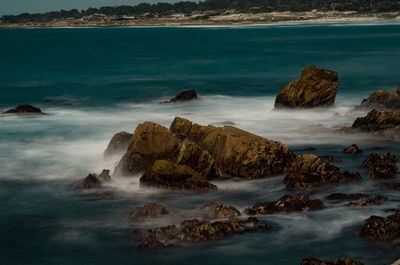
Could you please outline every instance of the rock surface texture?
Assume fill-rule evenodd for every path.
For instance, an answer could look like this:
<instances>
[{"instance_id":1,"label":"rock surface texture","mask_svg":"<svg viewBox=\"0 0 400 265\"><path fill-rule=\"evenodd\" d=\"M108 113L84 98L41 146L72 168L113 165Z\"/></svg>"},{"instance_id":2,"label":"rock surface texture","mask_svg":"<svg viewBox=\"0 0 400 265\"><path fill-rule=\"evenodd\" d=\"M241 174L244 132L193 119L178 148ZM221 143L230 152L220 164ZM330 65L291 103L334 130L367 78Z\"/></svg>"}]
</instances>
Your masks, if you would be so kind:
<instances>
[{"instance_id":1,"label":"rock surface texture","mask_svg":"<svg viewBox=\"0 0 400 265\"><path fill-rule=\"evenodd\" d=\"M4 112L3 114L43 114L40 108L35 107L31 105L25 104L21 104L23 105L18 105L16 108L10 109Z\"/></svg>"},{"instance_id":2,"label":"rock surface texture","mask_svg":"<svg viewBox=\"0 0 400 265\"><path fill-rule=\"evenodd\" d=\"M396 110L400 110L400 85L396 90L388 91L378 90L371 94L368 98L363 100L361 104L356 108L359 109L377 109L383 111L391 110L392 111Z\"/></svg>"},{"instance_id":3,"label":"rock surface texture","mask_svg":"<svg viewBox=\"0 0 400 265\"><path fill-rule=\"evenodd\" d=\"M141 207L137 207L130 213L129 217L130 221L137 222L143 221L149 219L157 218L169 215L169 212L167 211L165 206L153 203L146 203L145 205Z\"/></svg>"},{"instance_id":4,"label":"rock surface texture","mask_svg":"<svg viewBox=\"0 0 400 265\"><path fill-rule=\"evenodd\" d=\"M360 130L370 132L374 132L382 130L394 129L398 129L400 125L400 111L381 111L374 109L368 113L366 117L360 117L355 120L352 127Z\"/></svg>"},{"instance_id":5,"label":"rock surface texture","mask_svg":"<svg viewBox=\"0 0 400 265\"><path fill-rule=\"evenodd\" d=\"M335 99L340 83L338 80L338 73L333 71L318 68L314 66L307 66L302 71L300 80L294 80L284 87L277 96L275 102L275 108L302 108L325 107L330 107L334 105Z\"/></svg>"},{"instance_id":6,"label":"rock surface texture","mask_svg":"<svg viewBox=\"0 0 400 265\"><path fill-rule=\"evenodd\" d=\"M108 156L117 154L121 154L125 153L132 139L133 135L124 131L118 133L113 136L104 153L105 156Z\"/></svg>"},{"instance_id":7,"label":"rock surface texture","mask_svg":"<svg viewBox=\"0 0 400 265\"><path fill-rule=\"evenodd\" d=\"M201 211L204 212L205 217L209 219L216 219L231 218L240 216L241 214L237 209L232 206L228 204L223 203L219 201L214 201L216 202L212 202L205 205L201 208Z\"/></svg>"},{"instance_id":8,"label":"rock surface texture","mask_svg":"<svg viewBox=\"0 0 400 265\"><path fill-rule=\"evenodd\" d=\"M396 164L398 160L397 157L389 153L383 154L372 153L364 160L363 165L365 167L369 168L369 173L371 177L379 179L387 179L394 178L396 175L398 170Z\"/></svg>"},{"instance_id":9,"label":"rock surface texture","mask_svg":"<svg viewBox=\"0 0 400 265\"><path fill-rule=\"evenodd\" d=\"M363 263L359 261L357 261L347 258L343 258L330 261L323 261L313 257L307 257L309 258L305 258L301 263L301 265L363 265Z\"/></svg>"},{"instance_id":10,"label":"rock surface texture","mask_svg":"<svg viewBox=\"0 0 400 265\"><path fill-rule=\"evenodd\" d=\"M368 218L360 230L360 235L368 239L380 241L398 241L400 238L400 211L396 211L395 213L385 218L377 216L372 216Z\"/></svg>"}]
</instances>

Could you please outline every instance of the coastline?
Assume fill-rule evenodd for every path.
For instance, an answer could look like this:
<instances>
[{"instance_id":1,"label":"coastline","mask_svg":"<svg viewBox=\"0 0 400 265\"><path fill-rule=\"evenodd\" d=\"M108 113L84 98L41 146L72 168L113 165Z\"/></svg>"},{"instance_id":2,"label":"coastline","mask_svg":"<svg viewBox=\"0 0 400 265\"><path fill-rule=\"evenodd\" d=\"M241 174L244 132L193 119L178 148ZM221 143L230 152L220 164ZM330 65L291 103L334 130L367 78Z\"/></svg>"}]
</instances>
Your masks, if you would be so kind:
<instances>
[{"instance_id":1,"label":"coastline","mask_svg":"<svg viewBox=\"0 0 400 265\"><path fill-rule=\"evenodd\" d=\"M227 14L212 16L204 19L202 15L196 15L186 16L131 19L120 21L116 21L111 18L102 18L101 20L89 21L85 21L81 19L66 19L42 23L36 22L26 23L0 24L0 28L81 28L124 27L179 26L203 26L246 25L274 25L281 24L288 25L305 24L340 23L400 23L400 12L376 13L371 13L367 14L350 11L343 12L333 11L327 12L312 11L308 12L281 12L259 13L254 14L250 13L243 13Z\"/></svg>"}]
</instances>

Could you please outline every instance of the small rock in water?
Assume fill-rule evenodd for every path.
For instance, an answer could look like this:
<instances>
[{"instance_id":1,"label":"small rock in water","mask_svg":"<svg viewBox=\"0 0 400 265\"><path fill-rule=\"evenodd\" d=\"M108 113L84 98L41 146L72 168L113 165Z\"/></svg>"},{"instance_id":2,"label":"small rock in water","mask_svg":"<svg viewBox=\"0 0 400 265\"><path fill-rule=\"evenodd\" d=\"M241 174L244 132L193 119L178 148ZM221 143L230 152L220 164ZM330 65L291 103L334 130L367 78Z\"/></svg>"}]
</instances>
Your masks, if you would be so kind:
<instances>
[{"instance_id":1,"label":"small rock in water","mask_svg":"<svg viewBox=\"0 0 400 265\"><path fill-rule=\"evenodd\" d=\"M169 215L169 212L167 211L165 206L153 203L146 203L145 205L141 207L137 207L130 213L129 217L131 221L135 222L142 221L148 219L163 217Z\"/></svg>"},{"instance_id":2,"label":"small rock in water","mask_svg":"<svg viewBox=\"0 0 400 265\"><path fill-rule=\"evenodd\" d=\"M111 181L110 170L104 169L97 177L103 182L109 182Z\"/></svg>"},{"instance_id":3,"label":"small rock in water","mask_svg":"<svg viewBox=\"0 0 400 265\"><path fill-rule=\"evenodd\" d=\"M366 220L364 224L360 230L360 235L363 237L368 239L380 241L397 242L400 240L400 211L398 211L393 214L385 218L377 216L372 216Z\"/></svg>"},{"instance_id":4,"label":"small rock in water","mask_svg":"<svg viewBox=\"0 0 400 265\"><path fill-rule=\"evenodd\" d=\"M366 199L370 197L370 195L360 193L354 194L335 193L333 193L326 197L326 199L330 200L341 201L355 201L362 200Z\"/></svg>"},{"instance_id":5,"label":"small rock in water","mask_svg":"<svg viewBox=\"0 0 400 265\"><path fill-rule=\"evenodd\" d=\"M173 98L168 101L164 102L165 103L170 103L183 102L193 100L198 98L197 95L196 91L192 89L193 90L188 90L181 92Z\"/></svg>"},{"instance_id":6,"label":"small rock in water","mask_svg":"<svg viewBox=\"0 0 400 265\"><path fill-rule=\"evenodd\" d=\"M25 104L21 104L23 105L18 105L16 108L10 109L3 113L4 114L43 114L41 110L38 108L31 105Z\"/></svg>"},{"instance_id":7,"label":"small rock in water","mask_svg":"<svg viewBox=\"0 0 400 265\"><path fill-rule=\"evenodd\" d=\"M397 157L389 153L383 154L372 153L364 160L363 165L365 167L369 168L369 173L371 177L379 179L387 179L394 178L396 175L398 170L396 164L398 160Z\"/></svg>"},{"instance_id":8,"label":"small rock in water","mask_svg":"<svg viewBox=\"0 0 400 265\"><path fill-rule=\"evenodd\" d=\"M212 202L205 205L201 208L202 212L204 212L205 217L211 219L215 219L228 218L237 217L241 215L241 214L237 209L232 206L228 204L223 203L219 201L214 201L216 202Z\"/></svg>"},{"instance_id":9,"label":"small rock in water","mask_svg":"<svg viewBox=\"0 0 400 265\"><path fill-rule=\"evenodd\" d=\"M348 147L343 150L344 153L349 153L353 154L362 153L363 151L355 144L352 145Z\"/></svg>"},{"instance_id":10,"label":"small rock in water","mask_svg":"<svg viewBox=\"0 0 400 265\"><path fill-rule=\"evenodd\" d=\"M313 257L306 257L301 263L301 265L363 265L363 263L359 261L357 261L347 258L343 258L330 261L323 261Z\"/></svg>"},{"instance_id":11,"label":"small rock in water","mask_svg":"<svg viewBox=\"0 0 400 265\"><path fill-rule=\"evenodd\" d=\"M101 181L97 178L96 174L89 174L81 183L81 185L77 188L81 190L92 189L100 188L101 186Z\"/></svg>"}]
</instances>

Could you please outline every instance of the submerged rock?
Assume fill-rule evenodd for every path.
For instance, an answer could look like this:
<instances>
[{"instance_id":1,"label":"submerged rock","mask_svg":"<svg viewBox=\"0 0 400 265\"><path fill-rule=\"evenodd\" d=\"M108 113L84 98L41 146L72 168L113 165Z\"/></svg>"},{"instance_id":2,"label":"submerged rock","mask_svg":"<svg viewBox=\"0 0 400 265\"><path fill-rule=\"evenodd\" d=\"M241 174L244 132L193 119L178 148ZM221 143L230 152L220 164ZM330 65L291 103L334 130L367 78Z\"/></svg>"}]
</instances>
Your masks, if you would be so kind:
<instances>
[{"instance_id":1,"label":"submerged rock","mask_svg":"<svg viewBox=\"0 0 400 265\"><path fill-rule=\"evenodd\" d=\"M211 219L217 219L228 218L237 217L241 215L241 214L237 209L232 206L228 204L223 203L219 201L215 201L207 204L202 207L201 210L204 214L206 218Z\"/></svg>"},{"instance_id":2,"label":"submerged rock","mask_svg":"<svg viewBox=\"0 0 400 265\"><path fill-rule=\"evenodd\" d=\"M163 217L169 215L169 212L167 211L165 206L153 203L146 203L145 205L141 207L137 207L130 213L129 217L130 221L137 222L139 222L148 219Z\"/></svg>"},{"instance_id":3,"label":"submerged rock","mask_svg":"<svg viewBox=\"0 0 400 265\"><path fill-rule=\"evenodd\" d=\"M43 114L40 108L35 107L31 105L25 104L21 104L23 105L18 105L16 108L10 109L4 112L3 114Z\"/></svg>"},{"instance_id":4,"label":"submerged rock","mask_svg":"<svg viewBox=\"0 0 400 265\"><path fill-rule=\"evenodd\" d=\"M246 209L246 213L250 215L261 215L282 213L291 212L297 212L314 210L322 208L323 204L321 200L317 199L313 200L308 196L304 194L300 194L295 197L288 195L282 197L278 200L274 202L258 203L251 208Z\"/></svg>"},{"instance_id":5,"label":"submerged rock","mask_svg":"<svg viewBox=\"0 0 400 265\"><path fill-rule=\"evenodd\" d=\"M302 71L300 80L295 80L293 81L283 88L277 96L275 102L275 108L280 108L284 107L289 108L301 108L324 107L329 107L333 106L340 82L338 80L338 73L333 71L317 68L314 66L307 66Z\"/></svg>"},{"instance_id":6,"label":"submerged rock","mask_svg":"<svg viewBox=\"0 0 400 265\"><path fill-rule=\"evenodd\" d=\"M249 179L267 177L282 173L290 163L294 160L295 156L291 150L280 142L272 141L231 126L217 127L209 125L205 126L194 124L185 119L176 117L169 130L180 137L197 143L203 150L207 150L211 155L222 174L226 174Z\"/></svg>"},{"instance_id":7,"label":"submerged rock","mask_svg":"<svg viewBox=\"0 0 400 265\"><path fill-rule=\"evenodd\" d=\"M330 261L323 261L313 257L309 257L302 260L301 265L363 265L363 263L359 261L357 261L347 258L343 258Z\"/></svg>"},{"instance_id":8,"label":"submerged rock","mask_svg":"<svg viewBox=\"0 0 400 265\"><path fill-rule=\"evenodd\" d=\"M368 113L366 117L360 117L355 120L352 127L360 130L370 132L374 132L382 130L395 129L399 129L400 123L400 111L384 111L384 112L374 109Z\"/></svg>"},{"instance_id":9,"label":"submerged rock","mask_svg":"<svg viewBox=\"0 0 400 265\"><path fill-rule=\"evenodd\" d=\"M193 90L188 90L181 92L173 98L168 101L164 102L165 103L170 103L183 102L193 100L198 98L195 90L191 89Z\"/></svg>"},{"instance_id":10,"label":"submerged rock","mask_svg":"<svg viewBox=\"0 0 400 265\"><path fill-rule=\"evenodd\" d=\"M361 176L357 173L351 173L347 172L341 173L339 168L329 163L323 163L318 156L311 154L303 154L305 155L298 156L289 169L287 174L284 179L284 183L287 188L294 189L298 189L309 188L324 185L338 184L344 181L356 181L361 180Z\"/></svg>"},{"instance_id":11,"label":"submerged rock","mask_svg":"<svg viewBox=\"0 0 400 265\"><path fill-rule=\"evenodd\" d=\"M352 194L337 193L333 193L326 197L326 199L330 200L341 201L355 201L362 200L366 199L370 197L370 195L360 193Z\"/></svg>"},{"instance_id":12,"label":"submerged rock","mask_svg":"<svg viewBox=\"0 0 400 265\"><path fill-rule=\"evenodd\" d=\"M373 240L382 241L396 241L400 240L400 211L398 211L393 214L385 218L377 216L372 216L366 220L364 224L360 230L360 235L365 238Z\"/></svg>"},{"instance_id":13,"label":"submerged rock","mask_svg":"<svg viewBox=\"0 0 400 265\"><path fill-rule=\"evenodd\" d=\"M214 222L198 220L197 219L184 221L178 226L167 226L149 230L146 232L140 234L140 240L139 249L146 251L153 250L158 250L170 246L188 246L213 241L220 240L233 235L260 230L268 230L272 227L268 224L264 225L258 225L258 219L253 217L244 221L238 218L230 219L226 221L220 221Z\"/></svg>"},{"instance_id":14,"label":"submerged rock","mask_svg":"<svg viewBox=\"0 0 400 265\"><path fill-rule=\"evenodd\" d=\"M326 163L329 162L341 162L342 160L340 158L332 156L319 156L322 162Z\"/></svg>"},{"instance_id":15,"label":"submerged rock","mask_svg":"<svg viewBox=\"0 0 400 265\"><path fill-rule=\"evenodd\" d=\"M353 208L360 207L373 206L377 205L382 202L387 201L387 198L383 196L377 195L379 196L375 196L373 199L358 201L360 202L351 202L347 204L343 205L346 207Z\"/></svg>"},{"instance_id":16,"label":"submerged rock","mask_svg":"<svg viewBox=\"0 0 400 265\"><path fill-rule=\"evenodd\" d=\"M348 153L355 154L364 152L355 144L352 144L352 145L348 147L343 150L344 153Z\"/></svg>"},{"instance_id":17,"label":"submerged rock","mask_svg":"<svg viewBox=\"0 0 400 265\"><path fill-rule=\"evenodd\" d=\"M118 133L113 136L104 153L104 156L108 156L117 154L121 154L125 153L132 139L133 136L134 135L124 131Z\"/></svg>"},{"instance_id":18,"label":"submerged rock","mask_svg":"<svg viewBox=\"0 0 400 265\"><path fill-rule=\"evenodd\" d=\"M98 179L96 174L89 174L85 179L74 184L74 188L76 189L83 190L100 188L101 186L102 185L100 180Z\"/></svg>"},{"instance_id":19,"label":"submerged rock","mask_svg":"<svg viewBox=\"0 0 400 265\"><path fill-rule=\"evenodd\" d=\"M398 90L386 91L382 90L378 90L371 94L368 98L363 100L361 104L356 108L359 109L377 109L382 111L391 110L400 110L400 86L396 89Z\"/></svg>"},{"instance_id":20,"label":"submerged rock","mask_svg":"<svg viewBox=\"0 0 400 265\"><path fill-rule=\"evenodd\" d=\"M396 175L398 170L396 164L398 160L397 157L389 153L383 154L372 153L364 160L363 165L365 167L369 168L369 173L371 177L381 179L387 179L394 178Z\"/></svg>"},{"instance_id":21,"label":"submerged rock","mask_svg":"<svg viewBox=\"0 0 400 265\"><path fill-rule=\"evenodd\" d=\"M147 186L177 190L197 190L206 191L215 190L218 188L216 186L208 182L206 178L191 168L185 165L178 165L172 162L165 160L157 160L151 168L140 178L140 182L141 186Z\"/></svg>"}]
</instances>

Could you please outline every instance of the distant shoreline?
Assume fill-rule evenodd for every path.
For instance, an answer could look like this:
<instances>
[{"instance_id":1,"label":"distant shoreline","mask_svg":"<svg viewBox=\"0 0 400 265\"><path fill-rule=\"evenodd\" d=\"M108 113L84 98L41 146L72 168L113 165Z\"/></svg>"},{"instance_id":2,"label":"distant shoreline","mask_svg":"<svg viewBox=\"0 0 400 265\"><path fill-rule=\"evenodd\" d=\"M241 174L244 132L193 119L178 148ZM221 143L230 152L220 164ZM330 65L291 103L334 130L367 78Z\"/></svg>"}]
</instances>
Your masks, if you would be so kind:
<instances>
[{"instance_id":1,"label":"distant shoreline","mask_svg":"<svg viewBox=\"0 0 400 265\"><path fill-rule=\"evenodd\" d=\"M66 19L42 23L7 23L0 24L0 28L91 28L114 27L140 27L163 26L214 26L244 25L273 25L282 24L286 25L295 24L342 23L374 23L378 22L387 23L400 23L400 12L376 13L365 14L349 11L345 12L331 11L327 12L315 11L307 12L289 12L251 13L242 13L228 14L212 16L206 19L198 19L198 16L163 17L157 18L130 19L122 21L115 21L107 16L101 19L92 21L79 19Z\"/></svg>"}]
</instances>

